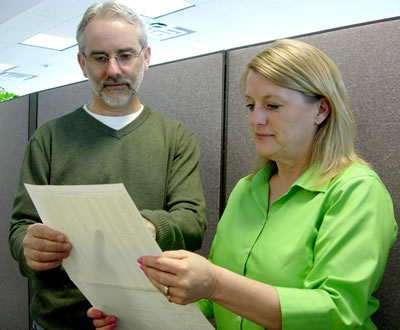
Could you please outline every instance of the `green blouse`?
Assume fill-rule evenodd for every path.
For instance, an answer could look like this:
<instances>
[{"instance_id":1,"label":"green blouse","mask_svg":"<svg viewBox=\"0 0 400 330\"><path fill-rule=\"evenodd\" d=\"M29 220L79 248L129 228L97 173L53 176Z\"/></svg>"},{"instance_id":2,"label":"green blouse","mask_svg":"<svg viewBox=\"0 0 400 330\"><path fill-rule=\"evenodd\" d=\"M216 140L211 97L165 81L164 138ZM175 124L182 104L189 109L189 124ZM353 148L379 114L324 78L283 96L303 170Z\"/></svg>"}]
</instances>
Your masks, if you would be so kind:
<instances>
[{"instance_id":1,"label":"green blouse","mask_svg":"<svg viewBox=\"0 0 400 330\"><path fill-rule=\"evenodd\" d=\"M269 180L275 169L275 164L271 163L255 175L250 182L247 177L240 180L231 195L218 227L210 253L210 261L246 277L275 286L279 294L283 329L348 329L352 328L377 329L369 317L379 308L379 301L371 295L379 287L388 257L389 250L397 238L397 226L394 216L391 197L375 172L364 165L354 163L335 178L318 188L312 186L311 170L306 171L291 187L288 192L273 203L268 210L269 190ZM226 330L263 328L207 300L202 300L198 304L207 317L214 316L218 329Z\"/></svg>"}]
</instances>

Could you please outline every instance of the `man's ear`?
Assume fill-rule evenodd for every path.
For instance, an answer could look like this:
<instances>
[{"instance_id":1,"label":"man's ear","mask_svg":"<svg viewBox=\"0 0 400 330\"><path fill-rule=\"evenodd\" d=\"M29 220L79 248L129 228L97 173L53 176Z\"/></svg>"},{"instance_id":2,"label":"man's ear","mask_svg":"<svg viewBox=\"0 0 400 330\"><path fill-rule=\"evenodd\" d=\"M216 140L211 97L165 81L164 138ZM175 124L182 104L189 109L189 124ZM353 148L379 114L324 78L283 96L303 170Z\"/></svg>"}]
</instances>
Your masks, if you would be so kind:
<instances>
[{"instance_id":1,"label":"man's ear","mask_svg":"<svg viewBox=\"0 0 400 330\"><path fill-rule=\"evenodd\" d=\"M78 62L81 68L83 74L85 78L87 78L86 67L86 60L83 55L79 52L78 52L77 56Z\"/></svg>"},{"instance_id":2,"label":"man's ear","mask_svg":"<svg viewBox=\"0 0 400 330\"><path fill-rule=\"evenodd\" d=\"M151 50L150 46L147 46L144 52L144 71L147 71L149 67L150 63L151 54Z\"/></svg>"},{"instance_id":3,"label":"man's ear","mask_svg":"<svg viewBox=\"0 0 400 330\"><path fill-rule=\"evenodd\" d=\"M319 101L319 106L318 111L315 117L315 124L318 125L319 125L324 122L324 121L328 116L330 112L330 105L328 100L324 97L322 97Z\"/></svg>"}]
</instances>

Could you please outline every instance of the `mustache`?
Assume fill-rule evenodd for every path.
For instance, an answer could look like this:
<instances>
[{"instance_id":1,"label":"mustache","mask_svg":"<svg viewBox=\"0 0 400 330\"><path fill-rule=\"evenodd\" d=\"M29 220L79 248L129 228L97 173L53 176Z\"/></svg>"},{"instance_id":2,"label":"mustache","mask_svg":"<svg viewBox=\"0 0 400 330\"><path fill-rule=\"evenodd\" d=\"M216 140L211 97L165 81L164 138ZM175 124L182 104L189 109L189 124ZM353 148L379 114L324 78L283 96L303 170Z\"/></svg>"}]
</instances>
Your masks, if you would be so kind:
<instances>
[{"instance_id":1,"label":"mustache","mask_svg":"<svg viewBox=\"0 0 400 330\"><path fill-rule=\"evenodd\" d=\"M110 77L103 81L102 82L102 88L104 88L108 85L119 84L126 84L128 88L131 88L131 81L128 79L123 78L119 77Z\"/></svg>"}]
</instances>

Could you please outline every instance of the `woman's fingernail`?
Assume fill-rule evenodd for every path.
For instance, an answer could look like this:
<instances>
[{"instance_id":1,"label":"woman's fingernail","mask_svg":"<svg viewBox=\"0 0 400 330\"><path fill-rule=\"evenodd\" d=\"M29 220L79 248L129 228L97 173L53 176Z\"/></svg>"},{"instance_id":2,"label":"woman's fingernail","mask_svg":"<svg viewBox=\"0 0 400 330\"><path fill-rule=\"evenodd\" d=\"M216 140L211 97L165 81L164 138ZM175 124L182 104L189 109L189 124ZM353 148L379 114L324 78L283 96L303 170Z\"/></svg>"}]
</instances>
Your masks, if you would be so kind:
<instances>
[{"instance_id":1,"label":"woman's fingernail","mask_svg":"<svg viewBox=\"0 0 400 330\"><path fill-rule=\"evenodd\" d=\"M143 259L142 258L138 258L137 261L140 265L141 264L143 263Z\"/></svg>"},{"instance_id":2,"label":"woman's fingernail","mask_svg":"<svg viewBox=\"0 0 400 330\"><path fill-rule=\"evenodd\" d=\"M115 323L113 323L109 326L112 328L118 327L117 326L117 324Z\"/></svg>"},{"instance_id":3,"label":"woman's fingernail","mask_svg":"<svg viewBox=\"0 0 400 330\"><path fill-rule=\"evenodd\" d=\"M142 265L139 266L141 270L142 270L146 277L148 277L148 276L144 270L144 266Z\"/></svg>"},{"instance_id":4,"label":"woman's fingernail","mask_svg":"<svg viewBox=\"0 0 400 330\"><path fill-rule=\"evenodd\" d=\"M112 317L108 320L112 323L115 323L116 320L115 317Z\"/></svg>"},{"instance_id":5,"label":"woman's fingernail","mask_svg":"<svg viewBox=\"0 0 400 330\"><path fill-rule=\"evenodd\" d=\"M97 312L96 314L96 318L98 318L102 317L102 313L101 312Z\"/></svg>"}]
</instances>

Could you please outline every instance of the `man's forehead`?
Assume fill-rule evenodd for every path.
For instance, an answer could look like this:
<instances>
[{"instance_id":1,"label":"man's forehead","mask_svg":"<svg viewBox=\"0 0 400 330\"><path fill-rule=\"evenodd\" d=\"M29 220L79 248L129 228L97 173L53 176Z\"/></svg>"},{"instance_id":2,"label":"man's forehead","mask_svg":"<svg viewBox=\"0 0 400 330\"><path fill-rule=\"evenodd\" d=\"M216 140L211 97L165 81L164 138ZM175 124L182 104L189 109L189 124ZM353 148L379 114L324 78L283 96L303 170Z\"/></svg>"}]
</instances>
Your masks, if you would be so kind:
<instances>
[{"instance_id":1,"label":"man's forehead","mask_svg":"<svg viewBox=\"0 0 400 330\"><path fill-rule=\"evenodd\" d=\"M93 50L104 51L109 50L116 51L129 48L136 50L140 45L137 34L137 29L135 25L131 24L120 18L107 18L97 17L90 21L84 32L85 45Z\"/></svg>"},{"instance_id":2,"label":"man's forehead","mask_svg":"<svg viewBox=\"0 0 400 330\"><path fill-rule=\"evenodd\" d=\"M84 30L84 34L102 34L105 32L115 33L116 32L126 34L132 34L132 32L136 35L137 26L127 21L123 18L119 17L96 17L91 19Z\"/></svg>"}]
</instances>

